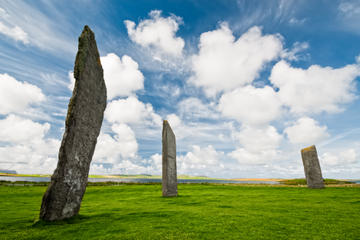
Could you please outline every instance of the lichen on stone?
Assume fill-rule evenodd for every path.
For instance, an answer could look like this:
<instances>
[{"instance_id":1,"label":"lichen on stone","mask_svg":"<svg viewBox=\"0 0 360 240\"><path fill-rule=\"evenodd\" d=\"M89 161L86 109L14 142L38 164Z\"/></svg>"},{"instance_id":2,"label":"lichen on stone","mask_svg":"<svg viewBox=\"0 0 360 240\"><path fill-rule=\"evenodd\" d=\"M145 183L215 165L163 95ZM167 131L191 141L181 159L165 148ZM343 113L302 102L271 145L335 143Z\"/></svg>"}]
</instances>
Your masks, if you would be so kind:
<instances>
[{"instance_id":1,"label":"lichen on stone","mask_svg":"<svg viewBox=\"0 0 360 240\"><path fill-rule=\"evenodd\" d=\"M311 146L310 146L301 150L301 152L313 151L315 148L315 146L313 145Z\"/></svg>"}]
</instances>

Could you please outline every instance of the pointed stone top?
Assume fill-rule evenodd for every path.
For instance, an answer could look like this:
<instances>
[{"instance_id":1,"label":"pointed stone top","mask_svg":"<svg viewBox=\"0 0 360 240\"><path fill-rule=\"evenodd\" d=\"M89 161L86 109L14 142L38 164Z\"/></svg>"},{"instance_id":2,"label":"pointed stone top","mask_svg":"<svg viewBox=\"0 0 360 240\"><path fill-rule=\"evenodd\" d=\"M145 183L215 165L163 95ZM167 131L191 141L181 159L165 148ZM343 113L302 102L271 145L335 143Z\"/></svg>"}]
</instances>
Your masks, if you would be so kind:
<instances>
[{"instance_id":1,"label":"pointed stone top","mask_svg":"<svg viewBox=\"0 0 360 240\"><path fill-rule=\"evenodd\" d=\"M82 32L81 37L80 35L79 39L84 37L89 34L92 35L94 35L93 31L92 31L88 25L85 25Z\"/></svg>"},{"instance_id":2,"label":"pointed stone top","mask_svg":"<svg viewBox=\"0 0 360 240\"><path fill-rule=\"evenodd\" d=\"M308 147L307 147L301 150L301 152L316 151L316 149L315 145L313 145Z\"/></svg>"},{"instance_id":3,"label":"pointed stone top","mask_svg":"<svg viewBox=\"0 0 360 240\"><path fill-rule=\"evenodd\" d=\"M85 25L83 30L79 38L78 39L78 52L76 57L74 70L74 74L75 80L79 78L80 71L81 73L87 61L96 61L98 66L102 69L102 68L98 51L95 39L95 36L89 26Z\"/></svg>"},{"instance_id":4,"label":"pointed stone top","mask_svg":"<svg viewBox=\"0 0 360 240\"><path fill-rule=\"evenodd\" d=\"M163 127L167 127L171 129L171 127L168 121L167 120L163 120Z\"/></svg>"}]
</instances>

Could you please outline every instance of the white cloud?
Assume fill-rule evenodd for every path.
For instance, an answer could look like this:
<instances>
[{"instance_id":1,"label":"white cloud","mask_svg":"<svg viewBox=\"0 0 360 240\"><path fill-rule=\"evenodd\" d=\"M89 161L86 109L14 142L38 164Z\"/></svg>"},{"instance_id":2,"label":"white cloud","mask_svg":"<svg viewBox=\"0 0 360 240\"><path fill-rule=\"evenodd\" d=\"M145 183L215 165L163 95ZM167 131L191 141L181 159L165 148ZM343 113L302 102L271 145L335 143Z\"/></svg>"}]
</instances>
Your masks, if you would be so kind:
<instances>
[{"instance_id":1,"label":"white cloud","mask_svg":"<svg viewBox=\"0 0 360 240\"><path fill-rule=\"evenodd\" d=\"M5 114L24 111L28 106L32 104L41 102L45 100L45 96L42 92L40 88L26 82L22 82L18 81L14 78L7 74L0 74L0 80L1 84L0 93L0 114Z\"/></svg>"},{"instance_id":2,"label":"white cloud","mask_svg":"<svg viewBox=\"0 0 360 240\"><path fill-rule=\"evenodd\" d=\"M167 115L166 119L167 119L171 127L174 128L174 129L179 127L182 123L180 118L175 114L170 114L168 115Z\"/></svg>"},{"instance_id":3,"label":"white cloud","mask_svg":"<svg viewBox=\"0 0 360 240\"><path fill-rule=\"evenodd\" d=\"M181 117L186 119L189 121L195 121L202 118L207 119L214 119L219 118L219 114L214 108L213 104L206 104L202 102L199 98L194 97L190 97L185 99L178 103L178 107Z\"/></svg>"},{"instance_id":4,"label":"white cloud","mask_svg":"<svg viewBox=\"0 0 360 240\"><path fill-rule=\"evenodd\" d=\"M293 17L289 20L289 24L291 25L295 25L297 26L302 25L308 20L305 18L299 19L295 17Z\"/></svg>"},{"instance_id":5,"label":"white cloud","mask_svg":"<svg viewBox=\"0 0 360 240\"><path fill-rule=\"evenodd\" d=\"M308 69L294 68L284 61L279 61L273 68L271 73L270 80L279 90L278 94L283 104L290 107L291 112L299 114L304 113L318 113L324 111L331 113L341 111L340 104L347 103L353 100L355 97L354 93L355 89L354 81L356 77L360 75L360 69L358 65L348 65L342 68L334 69L330 67L323 67L316 65L311 65Z\"/></svg>"},{"instance_id":6,"label":"white cloud","mask_svg":"<svg viewBox=\"0 0 360 240\"><path fill-rule=\"evenodd\" d=\"M279 154L277 150L274 149L257 151L256 152L250 151L244 148L237 148L237 149L233 151L228 154L231 158L236 159L240 164L251 165L261 165L270 163L274 161Z\"/></svg>"},{"instance_id":7,"label":"white cloud","mask_svg":"<svg viewBox=\"0 0 360 240\"><path fill-rule=\"evenodd\" d=\"M0 21L0 33L1 33L17 41L20 41L24 43L24 44L28 44L29 42L28 35L23 29L18 26L13 26L13 27L5 25L4 23Z\"/></svg>"},{"instance_id":8,"label":"white cloud","mask_svg":"<svg viewBox=\"0 0 360 240\"><path fill-rule=\"evenodd\" d=\"M194 74L188 81L198 87L203 87L207 96L214 96L223 90L228 91L233 89L250 83L259 76L259 73L267 62L274 60L278 57L282 50L282 46L281 37L277 35L262 35L260 27L252 27L237 40L236 40L227 24L223 23L219 29L203 33L200 35L199 54L192 57L192 69Z\"/></svg>"},{"instance_id":9,"label":"white cloud","mask_svg":"<svg viewBox=\"0 0 360 240\"><path fill-rule=\"evenodd\" d=\"M325 165L326 166L336 166L340 165L344 166L345 165L354 164L358 162L358 154L355 149L353 149L351 148L340 152L338 153L327 152L321 155L320 159L321 163Z\"/></svg>"},{"instance_id":10,"label":"white cloud","mask_svg":"<svg viewBox=\"0 0 360 240\"><path fill-rule=\"evenodd\" d=\"M339 4L338 8L341 13L347 18L351 18L360 15L360 3L357 1L343 1Z\"/></svg>"},{"instance_id":11,"label":"white cloud","mask_svg":"<svg viewBox=\"0 0 360 240\"><path fill-rule=\"evenodd\" d=\"M263 164L270 163L275 160L276 160L279 155L279 151L277 150L283 138L282 137L273 126L254 127L248 126L243 126L240 132L234 134L234 138L240 142L241 146L227 155L237 160L239 163L251 165L254 164Z\"/></svg>"},{"instance_id":12,"label":"white cloud","mask_svg":"<svg viewBox=\"0 0 360 240\"><path fill-rule=\"evenodd\" d=\"M108 104L105 113L105 119L112 123L128 123L137 124L144 123L145 121L154 123L160 126L162 125L161 117L155 113L151 104L145 104L140 101L134 96L127 97L129 98L123 99L115 100L109 103Z\"/></svg>"},{"instance_id":13,"label":"white cloud","mask_svg":"<svg viewBox=\"0 0 360 240\"><path fill-rule=\"evenodd\" d=\"M309 44L306 42L295 42L292 47L291 49L284 49L281 55L282 58L287 59L291 61L296 61L304 58L305 57L299 54L309 48Z\"/></svg>"},{"instance_id":14,"label":"white cloud","mask_svg":"<svg viewBox=\"0 0 360 240\"><path fill-rule=\"evenodd\" d=\"M157 10L154 10L149 13L150 18L142 21L137 25L132 21L128 20L124 21L127 28L128 34L131 40L144 47L149 47L166 54L174 56L181 56L183 48L185 44L183 39L175 36L181 22L181 18L174 15L167 17L168 18L161 17L161 11Z\"/></svg>"},{"instance_id":15,"label":"white cloud","mask_svg":"<svg viewBox=\"0 0 360 240\"><path fill-rule=\"evenodd\" d=\"M28 119L21 118L11 114L4 119L0 119L0 142L9 142L18 144L19 143L29 143L38 139L42 139L50 128L50 124L46 123L42 124L34 122Z\"/></svg>"},{"instance_id":16,"label":"white cloud","mask_svg":"<svg viewBox=\"0 0 360 240\"><path fill-rule=\"evenodd\" d=\"M4 119L0 120L0 140L1 144L0 149L0 169L8 169L15 170L22 173L50 173L56 166L57 160L57 156L60 144L60 140L45 137L51 125L47 123L41 124L28 119L22 118L11 114Z\"/></svg>"},{"instance_id":17,"label":"white cloud","mask_svg":"<svg viewBox=\"0 0 360 240\"><path fill-rule=\"evenodd\" d=\"M325 126L320 126L318 122L311 118L307 117L303 117L299 119L292 126L285 128L284 132L287 136L291 143L296 144L303 144L312 145L317 143L322 140L326 139L329 135L327 131L327 127Z\"/></svg>"},{"instance_id":18,"label":"white cloud","mask_svg":"<svg viewBox=\"0 0 360 240\"><path fill-rule=\"evenodd\" d=\"M135 91L143 89L144 85L144 78L143 74L139 71L137 62L130 57L125 55L120 59L115 53L110 53L105 56L101 57L101 61L104 73L104 79L106 84L107 90L107 99L110 100L116 97L124 97L128 96L133 95ZM73 72L69 72L68 75L70 82L68 88L72 91L74 87L75 83L75 79L73 75Z\"/></svg>"},{"instance_id":19,"label":"white cloud","mask_svg":"<svg viewBox=\"0 0 360 240\"><path fill-rule=\"evenodd\" d=\"M20 41L24 43L24 44L28 44L29 42L28 34L20 27L15 25L11 24L8 20L10 16L9 15L4 9L0 8L0 33L1 33L15 40L16 41Z\"/></svg>"},{"instance_id":20,"label":"white cloud","mask_svg":"<svg viewBox=\"0 0 360 240\"><path fill-rule=\"evenodd\" d=\"M139 71L137 62L136 62L129 56L125 55L120 59L115 53L110 53L100 59L103 67L104 73L104 78L106 83L107 89L107 95L108 101L118 96L122 97L132 95L136 91L144 88L144 78L143 74Z\"/></svg>"},{"instance_id":21,"label":"white cloud","mask_svg":"<svg viewBox=\"0 0 360 240\"><path fill-rule=\"evenodd\" d=\"M220 111L224 116L236 119L240 122L248 124L253 125L265 124L277 118L281 115L281 104L275 91L271 87L267 86L263 88L256 88L252 86L245 86L247 87L238 88L231 92L223 94L219 101L218 107Z\"/></svg>"},{"instance_id":22,"label":"white cloud","mask_svg":"<svg viewBox=\"0 0 360 240\"><path fill-rule=\"evenodd\" d=\"M114 124L111 128L114 133L115 133L113 137L108 134L101 133L98 140L93 158L94 162L101 163L111 163L113 164L118 163L125 159L134 158L137 156L138 145L136 140L135 135L131 128L125 124Z\"/></svg>"},{"instance_id":23,"label":"white cloud","mask_svg":"<svg viewBox=\"0 0 360 240\"><path fill-rule=\"evenodd\" d=\"M216 151L213 146L210 145L206 147L201 148L200 146L194 145L191 151L186 154L178 157L178 172L181 174L187 174L202 175L202 176L219 171L225 167L221 162L221 160L224 156L224 153Z\"/></svg>"},{"instance_id":24,"label":"white cloud","mask_svg":"<svg viewBox=\"0 0 360 240\"><path fill-rule=\"evenodd\" d=\"M72 22L69 21L64 14L59 11L52 11L52 14L45 14L43 10L47 11L55 9L55 5L49 2L43 5L44 9L40 10L36 5L26 2L18 2L8 1L6 2L2 2L2 12L0 15L0 25L1 32L18 41L35 46L43 50L60 53L58 56L72 56L76 50L76 45L74 39L69 36L73 36L72 28L71 26Z\"/></svg>"},{"instance_id":25,"label":"white cloud","mask_svg":"<svg viewBox=\"0 0 360 240\"><path fill-rule=\"evenodd\" d=\"M68 72L68 76L70 83L69 81L68 87L70 91L73 91L75 84L75 80L74 75L72 71L70 71Z\"/></svg>"},{"instance_id":26,"label":"white cloud","mask_svg":"<svg viewBox=\"0 0 360 240\"><path fill-rule=\"evenodd\" d=\"M237 139L242 146L248 150L252 151L265 150L274 149L278 147L282 139L282 137L277 131L275 127L271 126L258 127L244 126L240 132L234 134L235 139Z\"/></svg>"}]
</instances>

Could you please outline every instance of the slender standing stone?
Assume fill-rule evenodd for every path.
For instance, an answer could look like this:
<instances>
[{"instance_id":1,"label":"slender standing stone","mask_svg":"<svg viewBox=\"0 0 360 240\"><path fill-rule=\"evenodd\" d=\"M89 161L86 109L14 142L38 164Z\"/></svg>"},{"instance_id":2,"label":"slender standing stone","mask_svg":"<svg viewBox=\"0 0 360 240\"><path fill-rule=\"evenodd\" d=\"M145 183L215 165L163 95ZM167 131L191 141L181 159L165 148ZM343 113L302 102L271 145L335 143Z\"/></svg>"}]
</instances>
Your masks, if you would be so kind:
<instances>
[{"instance_id":1,"label":"slender standing stone","mask_svg":"<svg viewBox=\"0 0 360 240\"><path fill-rule=\"evenodd\" d=\"M106 106L106 88L103 76L103 72L96 43L94 34L88 26L85 26L79 40L78 51L75 62L74 72L74 76L76 80L72 96L69 103L65 126L65 130L59 152L59 158L57 167L51 178L51 182L43 197L40 213L40 219L48 221L52 221L66 219L78 214L83 196L85 192L88 179L89 169L102 123L104 111Z\"/></svg>"},{"instance_id":2,"label":"slender standing stone","mask_svg":"<svg viewBox=\"0 0 360 240\"><path fill-rule=\"evenodd\" d=\"M176 160L176 139L174 134L167 120L163 120L162 141L162 195L168 197L177 196L177 183Z\"/></svg>"},{"instance_id":3,"label":"slender standing stone","mask_svg":"<svg viewBox=\"0 0 360 240\"><path fill-rule=\"evenodd\" d=\"M309 188L324 188L324 182L320 166L316 149L315 145L308 147L301 150L302 159L304 167L305 174L308 187Z\"/></svg>"}]
</instances>

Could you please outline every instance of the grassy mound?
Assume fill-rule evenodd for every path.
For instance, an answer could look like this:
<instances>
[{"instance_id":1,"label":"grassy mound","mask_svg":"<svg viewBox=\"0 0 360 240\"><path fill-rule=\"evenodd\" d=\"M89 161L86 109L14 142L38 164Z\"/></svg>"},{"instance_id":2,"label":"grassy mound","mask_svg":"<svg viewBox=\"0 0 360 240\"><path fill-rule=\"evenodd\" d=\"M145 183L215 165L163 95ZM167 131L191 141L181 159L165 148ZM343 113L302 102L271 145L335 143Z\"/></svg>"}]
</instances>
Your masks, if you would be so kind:
<instances>
[{"instance_id":1,"label":"grassy mound","mask_svg":"<svg viewBox=\"0 0 360 240\"><path fill-rule=\"evenodd\" d=\"M280 184L291 185L306 185L306 179L302 178L300 179L293 179L279 180ZM348 184L352 184L353 182L346 181L334 179L324 179L325 183L325 185Z\"/></svg>"}]
</instances>

